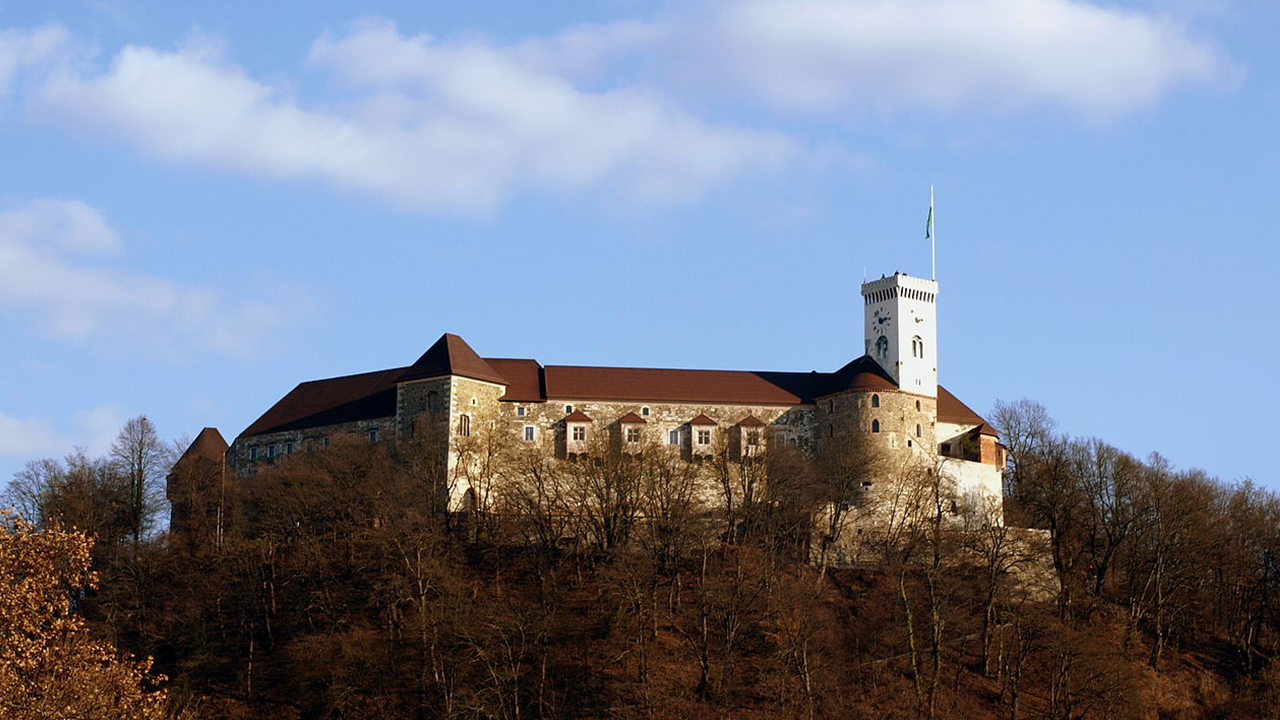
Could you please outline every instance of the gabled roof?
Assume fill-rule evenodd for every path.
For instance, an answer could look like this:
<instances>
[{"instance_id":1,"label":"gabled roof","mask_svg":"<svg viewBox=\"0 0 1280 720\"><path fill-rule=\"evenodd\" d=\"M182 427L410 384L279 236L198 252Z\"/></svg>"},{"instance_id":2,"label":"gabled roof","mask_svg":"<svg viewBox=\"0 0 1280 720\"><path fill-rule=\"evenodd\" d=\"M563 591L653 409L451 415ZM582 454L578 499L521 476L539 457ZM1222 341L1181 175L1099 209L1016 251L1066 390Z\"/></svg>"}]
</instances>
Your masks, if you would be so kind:
<instances>
[{"instance_id":1,"label":"gabled roof","mask_svg":"<svg viewBox=\"0 0 1280 720\"><path fill-rule=\"evenodd\" d=\"M172 467L171 473L179 471L189 466L204 462L221 464L229 447L225 440L218 430L207 426L200 432L178 460Z\"/></svg>"},{"instance_id":2,"label":"gabled roof","mask_svg":"<svg viewBox=\"0 0 1280 720\"><path fill-rule=\"evenodd\" d=\"M407 368L395 368L386 370L301 383L269 409L241 433L242 437L309 428L363 420L391 417L396 414L396 380Z\"/></svg>"},{"instance_id":3,"label":"gabled roof","mask_svg":"<svg viewBox=\"0 0 1280 720\"><path fill-rule=\"evenodd\" d=\"M987 428L981 434L993 436L998 436L994 429L980 416L943 387L938 386L937 413L938 421L960 425L978 425Z\"/></svg>"},{"instance_id":4,"label":"gabled roof","mask_svg":"<svg viewBox=\"0 0 1280 720\"><path fill-rule=\"evenodd\" d=\"M751 428L756 427L762 427L767 425L753 415L749 415L737 424L742 427L747 427Z\"/></svg>"},{"instance_id":5,"label":"gabled roof","mask_svg":"<svg viewBox=\"0 0 1280 720\"><path fill-rule=\"evenodd\" d=\"M646 420L635 412L629 412L629 413L620 418L618 422L622 424L647 424Z\"/></svg>"},{"instance_id":6,"label":"gabled roof","mask_svg":"<svg viewBox=\"0 0 1280 720\"><path fill-rule=\"evenodd\" d=\"M576 410L565 418L565 423L592 422L592 419L583 412Z\"/></svg>"},{"instance_id":7,"label":"gabled roof","mask_svg":"<svg viewBox=\"0 0 1280 720\"><path fill-rule=\"evenodd\" d=\"M400 382L436 377L453 375L505 385L507 381L460 337L446 332L412 365L395 381Z\"/></svg>"},{"instance_id":8,"label":"gabled roof","mask_svg":"<svg viewBox=\"0 0 1280 720\"><path fill-rule=\"evenodd\" d=\"M541 402L546 399L543 378L543 367L534 359L510 359L484 358L485 362L504 379L507 386L505 393L500 400L512 402Z\"/></svg>"},{"instance_id":9,"label":"gabled roof","mask_svg":"<svg viewBox=\"0 0 1280 720\"><path fill-rule=\"evenodd\" d=\"M705 415L706 414L700 414L690 420L688 424L693 425L717 425L718 423Z\"/></svg>"}]
</instances>

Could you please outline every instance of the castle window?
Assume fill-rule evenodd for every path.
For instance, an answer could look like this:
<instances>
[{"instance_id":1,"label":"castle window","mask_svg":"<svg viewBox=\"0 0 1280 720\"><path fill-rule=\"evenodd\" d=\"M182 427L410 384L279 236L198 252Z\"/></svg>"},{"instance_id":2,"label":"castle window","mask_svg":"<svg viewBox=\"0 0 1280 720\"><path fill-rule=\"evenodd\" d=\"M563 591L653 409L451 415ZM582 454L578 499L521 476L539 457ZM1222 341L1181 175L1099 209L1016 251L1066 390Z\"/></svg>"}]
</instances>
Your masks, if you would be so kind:
<instances>
[{"instance_id":1,"label":"castle window","mask_svg":"<svg viewBox=\"0 0 1280 720\"><path fill-rule=\"evenodd\" d=\"M572 426L571 434L572 440L576 442L581 442L586 440L587 430L585 426L581 425Z\"/></svg>"},{"instance_id":2,"label":"castle window","mask_svg":"<svg viewBox=\"0 0 1280 720\"><path fill-rule=\"evenodd\" d=\"M256 446L249 449L249 456L250 461L257 461L259 454L259 450Z\"/></svg>"},{"instance_id":3,"label":"castle window","mask_svg":"<svg viewBox=\"0 0 1280 720\"><path fill-rule=\"evenodd\" d=\"M276 445L272 444L267 447L267 455L268 459L272 459L276 457L277 453Z\"/></svg>"},{"instance_id":4,"label":"castle window","mask_svg":"<svg viewBox=\"0 0 1280 720\"><path fill-rule=\"evenodd\" d=\"M626 442L632 444L641 442L641 428L637 427L628 427L625 432L626 438Z\"/></svg>"},{"instance_id":5,"label":"castle window","mask_svg":"<svg viewBox=\"0 0 1280 720\"><path fill-rule=\"evenodd\" d=\"M471 419L469 415L464 414L459 416L457 434L460 436L470 436L470 431Z\"/></svg>"},{"instance_id":6,"label":"castle window","mask_svg":"<svg viewBox=\"0 0 1280 720\"><path fill-rule=\"evenodd\" d=\"M915 336L912 341L912 351L913 357L924 358L924 344L922 339L918 336Z\"/></svg>"},{"instance_id":7,"label":"castle window","mask_svg":"<svg viewBox=\"0 0 1280 720\"><path fill-rule=\"evenodd\" d=\"M523 428L523 439L527 442L532 442L535 440L536 434L535 426L531 425L525 425Z\"/></svg>"},{"instance_id":8,"label":"castle window","mask_svg":"<svg viewBox=\"0 0 1280 720\"><path fill-rule=\"evenodd\" d=\"M526 408L522 407L517 407L516 411L517 417L524 417L526 414Z\"/></svg>"},{"instance_id":9,"label":"castle window","mask_svg":"<svg viewBox=\"0 0 1280 720\"><path fill-rule=\"evenodd\" d=\"M711 429L697 429L697 441L698 445L711 445Z\"/></svg>"},{"instance_id":10,"label":"castle window","mask_svg":"<svg viewBox=\"0 0 1280 720\"><path fill-rule=\"evenodd\" d=\"M668 445L677 446L681 444L680 435L680 429L671 429L668 434Z\"/></svg>"},{"instance_id":11,"label":"castle window","mask_svg":"<svg viewBox=\"0 0 1280 720\"><path fill-rule=\"evenodd\" d=\"M427 408L429 412L434 413L439 410L439 393L436 391L430 391L427 395Z\"/></svg>"},{"instance_id":12,"label":"castle window","mask_svg":"<svg viewBox=\"0 0 1280 720\"><path fill-rule=\"evenodd\" d=\"M753 430L755 429L747 431L746 441L747 445L753 447L760 445L760 435L759 430Z\"/></svg>"},{"instance_id":13,"label":"castle window","mask_svg":"<svg viewBox=\"0 0 1280 720\"><path fill-rule=\"evenodd\" d=\"M871 431L874 433L880 433L880 424L877 418L872 422Z\"/></svg>"},{"instance_id":14,"label":"castle window","mask_svg":"<svg viewBox=\"0 0 1280 720\"><path fill-rule=\"evenodd\" d=\"M919 400L915 401L915 409L918 411L922 410L921 409L921 403Z\"/></svg>"},{"instance_id":15,"label":"castle window","mask_svg":"<svg viewBox=\"0 0 1280 720\"><path fill-rule=\"evenodd\" d=\"M833 439L834 435L834 426L830 424L828 426L828 437Z\"/></svg>"},{"instance_id":16,"label":"castle window","mask_svg":"<svg viewBox=\"0 0 1280 720\"><path fill-rule=\"evenodd\" d=\"M880 399L877 393L872 395L871 401L871 405L874 409L880 407Z\"/></svg>"},{"instance_id":17,"label":"castle window","mask_svg":"<svg viewBox=\"0 0 1280 720\"><path fill-rule=\"evenodd\" d=\"M833 399L828 401L828 412L833 414L834 410L834 401Z\"/></svg>"},{"instance_id":18,"label":"castle window","mask_svg":"<svg viewBox=\"0 0 1280 720\"><path fill-rule=\"evenodd\" d=\"M920 424L916 424L916 437L921 437L922 435L922 428Z\"/></svg>"},{"instance_id":19,"label":"castle window","mask_svg":"<svg viewBox=\"0 0 1280 720\"><path fill-rule=\"evenodd\" d=\"M378 428L371 428L367 433L368 436L371 443L377 443L379 439L379 432Z\"/></svg>"},{"instance_id":20,"label":"castle window","mask_svg":"<svg viewBox=\"0 0 1280 720\"><path fill-rule=\"evenodd\" d=\"M650 414L650 408L647 406L643 406L641 409L641 415L644 416L649 416Z\"/></svg>"},{"instance_id":21,"label":"castle window","mask_svg":"<svg viewBox=\"0 0 1280 720\"><path fill-rule=\"evenodd\" d=\"M572 413L574 409L573 405L569 404L568 404L564 406L564 409L566 414Z\"/></svg>"},{"instance_id":22,"label":"castle window","mask_svg":"<svg viewBox=\"0 0 1280 720\"><path fill-rule=\"evenodd\" d=\"M475 407L478 403L477 398L473 397L470 400L470 404Z\"/></svg>"},{"instance_id":23,"label":"castle window","mask_svg":"<svg viewBox=\"0 0 1280 720\"><path fill-rule=\"evenodd\" d=\"M797 439L793 437L788 439L788 444L793 447L797 446Z\"/></svg>"},{"instance_id":24,"label":"castle window","mask_svg":"<svg viewBox=\"0 0 1280 720\"><path fill-rule=\"evenodd\" d=\"M285 454L290 455L294 453L295 449L295 444L292 440L285 443Z\"/></svg>"},{"instance_id":25,"label":"castle window","mask_svg":"<svg viewBox=\"0 0 1280 720\"><path fill-rule=\"evenodd\" d=\"M888 359L889 355L889 342L887 337L881 335L876 342L876 354L879 359Z\"/></svg>"}]
</instances>

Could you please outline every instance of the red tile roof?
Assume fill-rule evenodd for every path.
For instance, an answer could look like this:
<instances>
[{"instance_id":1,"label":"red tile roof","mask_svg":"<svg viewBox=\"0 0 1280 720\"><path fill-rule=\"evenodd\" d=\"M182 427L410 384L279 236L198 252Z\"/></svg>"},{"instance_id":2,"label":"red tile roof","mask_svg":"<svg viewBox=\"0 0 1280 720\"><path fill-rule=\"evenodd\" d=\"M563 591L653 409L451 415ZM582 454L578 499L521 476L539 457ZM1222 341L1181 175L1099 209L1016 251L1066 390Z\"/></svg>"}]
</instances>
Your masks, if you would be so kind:
<instances>
[{"instance_id":1,"label":"red tile roof","mask_svg":"<svg viewBox=\"0 0 1280 720\"><path fill-rule=\"evenodd\" d=\"M221 464L229 447L225 440L218 430L207 426L197 436L174 465L171 472L176 472L190 465L205 462Z\"/></svg>"},{"instance_id":2,"label":"red tile roof","mask_svg":"<svg viewBox=\"0 0 1280 720\"><path fill-rule=\"evenodd\" d=\"M461 337L446 332L411 366L396 380L399 382L443 376L452 375L506 385L506 380L472 349Z\"/></svg>"},{"instance_id":3,"label":"red tile roof","mask_svg":"<svg viewBox=\"0 0 1280 720\"><path fill-rule=\"evenodd\" d=\"M542 366L534 359L508 359L484 358L485 362L504 379L507 386L505 393L500 399L504 401L517 402L542 402L547 398L543 387Z\"/></svg>"},{"instance_id":4,"label":"red tile roof","mask_svg":"<svg viewBox=\"0 0 1280 720\"><path fill-rule=\"evenodd\" d=\"M341 423L391 417L396 414L396 378L405 372L405 368L393 369L301 383L269 409L241 433L242 437L316 427Z\"/></svg>"},{"instance_id":5,"label":"red tile roof","mask_svg":"<svg viewBox=\"0 0 1280 720\"><path fill-rule=\"evenodd\" d=\"M962 425L979 425L985 427L981 434L999 437L994 429L980 416L943 387L939 385L938 389L937 408L938 421Z\"/></svg>"},{"instance_id":6,"label":"red tile roof","mask_svg":"<svg viewBox=\"0 0 1280 720\"><path fill-rule=\"evenodd\" d=\"M619 419L619 423L626 424L647 424L647 421L642 418L641 416L634 412L630 412Z\"/></svg>"},{"instance_id":7,"label":"red tile roof","mask_svg":"<svg viewBox=\"0 0 1280 720\"><path fill-rule=\"evenodd\" d=\"M706 414L700 414L689 421L689 425L717 425L718 423L705 415Z\"/></svg>"},{"instance_id":8,"label":"red tile roof","mask_svg":"<svg viewBox=\"0 0 1280 720\"><path fill-rule=\"evenodd\" d=\"M768 376L804 375L795 373L761 373L740 371L692 370L570 366L546 366L544 370L546 397L557 399L591 399L625 401L729 403L768 405L793 405L802 402L802 396L773 380Z\"/></svg>"},{"instance_id":9,"label":"red tile roof","mask_svg":"<svg viewBox=\"0 0 1280 720\"><path fill-rule=\"evenodd\" d=\"M242 437L394 416L396 412L396 382L453 374L507 386L501 400L511 402L543 402L552 399L788 406L814 402L816 398L839 392L893 390L898 386L870 355L857 358L833 373L770 372L566 366L541 366L533 359L481 358L458 335L444 334L413 366L301 383L241 433ZM939 385L938 412L940 421L969 425L986 425L984 420ZM581 412L569 416L577 421L590 422ZM983 434L996 435L988 425Z\"/></svg>"},{"instance_id":10,"label":"red tile roof","mask_svg":"<svg viewBox=\"0 0 1280 720\"><path fill-rule=\"evenodd\" d=\"M568 423L585 422L592 422L592 419L584 413L580 411L574 411L564 419Z\"/></svg>"},{"instance_id":11,"label":"red tile roof","mask_svg":"<svg viewBox=\"0 0 1280 720\"><path fill-rule=\"evenodd\" d=\"M749 415L737 424L744 427L762 427L767 425L753 415Z\"/></svg>"}]
</instances>

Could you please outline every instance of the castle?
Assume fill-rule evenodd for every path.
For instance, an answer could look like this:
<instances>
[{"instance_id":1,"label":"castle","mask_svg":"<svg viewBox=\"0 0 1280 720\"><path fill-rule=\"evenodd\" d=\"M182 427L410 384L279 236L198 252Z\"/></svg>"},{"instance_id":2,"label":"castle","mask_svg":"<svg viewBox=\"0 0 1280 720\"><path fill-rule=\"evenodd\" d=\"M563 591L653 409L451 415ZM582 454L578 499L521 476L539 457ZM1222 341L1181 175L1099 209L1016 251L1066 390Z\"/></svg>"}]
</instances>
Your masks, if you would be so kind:
<instances>
[{"instance_id":1,"label":"castle","mask_svg":"<svg viewBox=\"0 0 1280 720\"><path fill-rule=\"evenodd\" d=\"M455 441L488 428L505 428L516 442L532 444L567 460L586 452L592 442L605 436L622 449L650 444L669 445L691 463L727 446L737 458L749 457L767 443L785 443L815 457L835 438L857 434L893 454L923 453L939 459L962 495L1000 498L1005 454L994 428L937 382L936 281L898 274L863 283L865 354L833 372L728 371L544 365L532 359L482 358L461 337L445 333L410 366L300 383L243 431L229 447L215 429L205 429L179 463L207 459L244 476L291 454L327 447L333 439L355 439L375 443L425 437L441 444L451 471L459 461ZM473 507L475 494L467 487L451 486L447 503L452 510Z\"/></svg>"}]
</instances>

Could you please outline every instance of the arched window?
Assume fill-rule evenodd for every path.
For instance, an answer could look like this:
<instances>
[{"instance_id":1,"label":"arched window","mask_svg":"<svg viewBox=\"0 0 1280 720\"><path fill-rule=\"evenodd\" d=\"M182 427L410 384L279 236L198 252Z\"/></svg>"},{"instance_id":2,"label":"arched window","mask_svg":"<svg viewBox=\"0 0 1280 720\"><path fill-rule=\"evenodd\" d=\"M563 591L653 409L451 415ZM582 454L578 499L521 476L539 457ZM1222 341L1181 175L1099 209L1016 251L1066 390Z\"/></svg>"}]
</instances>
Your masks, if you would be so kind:
<instances>
[{"instance_id":1,"label":"arched window","mask_svg":"<svg viewBox=\"0 0 1280 720\"><path fill-rule=\"evenodd\" d=\"M871 431L874 433L880 433L880 424L878 419L872 421Z\"/></svg>"},{"instance_id":2,"label":"arched window","mask_svg":"<svg viewBox=\"0 0 1280 720\"><path fill-rule=\"evenodd\" d=\"M470 436L470 424L471 418L467 415L464 414L459 416L458 423L458 435L463 436Z\"/></svg>"},{"instance_id":3,"label":"arched window","mask_svg":"<svg viewBox=\"0 0 1280 720\"><path fill-rule=\"evenodd\" d=\"M871 405L874 409L880 407L880 399L877 393L872 395L871 401Z\"/></svg>"},{"instance_id":4,"label":"arched window","mask_svg":"<svg viewBox=\"0 0 1280 720\"><path fill-rule=\"evenodd\" d=\"M834 400L829 400L828 403L828 412L833 414L834 410Z\"/></svg>"},{"instance_id":5,"label":"arched window","mask_svg":"<svg viewBox=\"0 0 1280 720\"><path fill-rule=\"evenodd\" d=\"M876 354L879 359L887 359L889 355L889 342L886 336L880 336L876 342Z\"/></svg>"},{"instance_id":6,"label":"arched window","mask_svg":"<svg viewBox=\"0 0 1280 720\"><path fill-rule=\"evenodd\" d=\"M918 411L922 410L921 409L921 403L919 400L915 401L915 409Z\"/></svg>"},{"instance_id":7,"label":"arched window","mask_svg":"<svg viewBox=\"0 0 1280 720\"><path fill-rule=\"evenodd\" d=\"M914 336L912 342L912 349L913 357L924 358L924 345L923 340L918 336Z\"/></svg>"}]
</instances>

